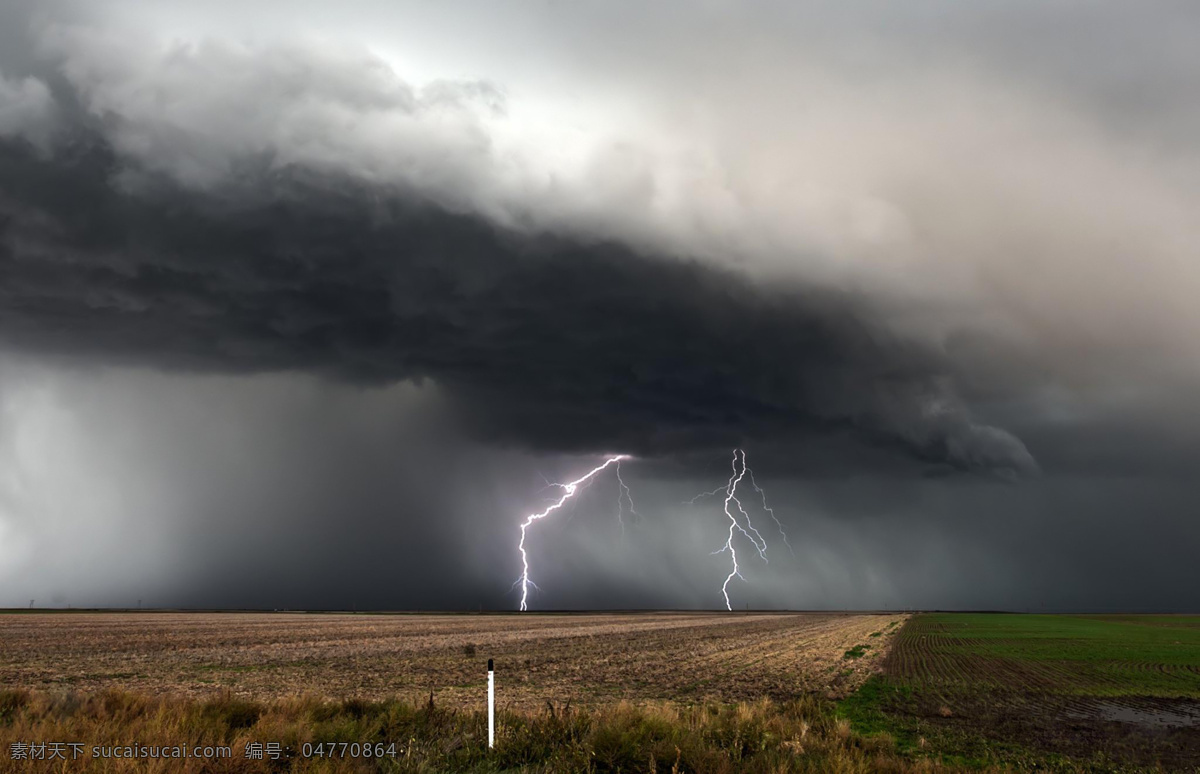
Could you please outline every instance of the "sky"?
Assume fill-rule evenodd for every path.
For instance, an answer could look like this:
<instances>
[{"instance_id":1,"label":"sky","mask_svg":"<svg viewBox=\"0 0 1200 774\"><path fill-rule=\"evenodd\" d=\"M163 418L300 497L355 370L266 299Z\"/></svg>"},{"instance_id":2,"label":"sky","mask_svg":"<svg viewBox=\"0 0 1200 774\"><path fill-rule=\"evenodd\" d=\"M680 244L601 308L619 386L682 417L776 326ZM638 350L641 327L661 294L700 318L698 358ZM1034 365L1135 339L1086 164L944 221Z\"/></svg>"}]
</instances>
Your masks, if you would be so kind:
<instances>
[{"instance_id":1,"label":"sky","mask_svg":"<svg viewBox=\"0 0 1200 774\"><path fill-rule=\"evenodd\" d=\"M561 486L618 453L635 514L610 467L527 533L532 609L723 608L731 537L741 573L727 585L732 608L844 609L1200 610L1200 424L1193 406L1200 393L1200 8L1185 2L1055 2L654 3L194 2L15 0L0 7L0 605L512 610L520 600L519 524L563 495ZM723 506L740 448L779 523L743 483L734 532Z\"/></svg>"}]
</instances>

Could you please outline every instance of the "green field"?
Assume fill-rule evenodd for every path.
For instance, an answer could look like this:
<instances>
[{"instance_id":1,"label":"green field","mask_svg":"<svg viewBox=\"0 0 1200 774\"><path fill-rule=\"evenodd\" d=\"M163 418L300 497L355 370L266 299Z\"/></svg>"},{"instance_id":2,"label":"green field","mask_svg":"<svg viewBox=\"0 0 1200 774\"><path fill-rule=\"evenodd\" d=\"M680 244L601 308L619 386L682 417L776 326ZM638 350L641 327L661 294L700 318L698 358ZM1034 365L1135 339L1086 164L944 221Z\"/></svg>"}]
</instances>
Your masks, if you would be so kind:
<instances>
[{"instance_id":1,"label":"green field","mask_svg":"<svg viewBox=\"0 0 1200 774\"><path fill-rule=\"evenodd\" d=\"M1200 699L1200 617L1132 616L1091 617L1026 615L947 614L918 616L901 632L887 673L913 686L951 690L985 686L994 690L1015 690L1085 696L1128 696Z\"/></svg>"},{"instance_id":2,"label":"green field","mask_svg":"<svg viewBox=\"0 0 1200 774\"><path fill-rule=\"evenodd\" d=\"M841 710L863 732L888 732L907 745L943 750L947 759L960 762L1026 764L1031 756L1045 764L1116 771L1125 767L1192 771L1200 768L1200 616L1080 616L993 614L930 614L913 617L900 632L881 675L872 679L860 692L843 703Z\"/></svg>"}]
</instances>

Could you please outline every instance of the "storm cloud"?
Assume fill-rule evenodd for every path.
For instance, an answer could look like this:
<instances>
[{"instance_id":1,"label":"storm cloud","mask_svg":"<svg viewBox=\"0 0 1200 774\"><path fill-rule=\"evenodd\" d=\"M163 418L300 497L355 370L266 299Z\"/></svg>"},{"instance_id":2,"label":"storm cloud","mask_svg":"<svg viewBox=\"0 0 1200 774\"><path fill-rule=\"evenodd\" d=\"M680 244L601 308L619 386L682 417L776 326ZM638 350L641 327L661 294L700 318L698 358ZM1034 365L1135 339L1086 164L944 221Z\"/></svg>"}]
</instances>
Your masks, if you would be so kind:
<instances>
[{"instance_id":1,"label":"storm cloud","mask_svg":"<svg viewBox=\"0 0 1200 774\"><path fill-rule=\"evenodd\" d=\"M29 142L0 147L0 171L5 179L2 330L11 344L184 368L233 371L310 370L368 383L430 377L467 402L463 409L487 434L532 448L575 451L612 449L651 454L848 429L928 459L966 468L1032 470L1035 464L1018 441L997 428L976 425L955 397L948 367L934 351L890 333L863 301L843 292L766 287L709 264L644 256L620 243L518 233L360 179L271 161L238 170L236 182L189 187L120 158L99 130L82 122L57 129L62 136L48 154Z\"/></svg>"},{"instance_id":2,"label":"storm cloud","mask_svg":"<svg viewBox=\"0 0 1200 774\"><path fill-rule=\"evenodd\" d=\"M501 606L511 567L486 549L503 539L551 470L569 474L584 456L622 452L638 457L644 540L615 552L608 521L554 532L561 554L539 556L551 578L585 567L588 584L560 587L559 606L711 605L702 586L712 524L678 502L723 480L731 446L742 446L811 542L743 594L761 606L956 605L1185 607L1196 599L1156 592L1161 583L1189 586L1186 569L1164 575L1150 536L1128 560L1138 593L1102 581L1104 561L1139 528L1194 546L1197 493L1186 483L1200 458L1200 428L1190 407L1200 390L1198 173L1190 7L1162 2L1132 17L1103 3L1078 16L1069 46L1058 36L1068 13L1036 5L862 4L839 10L678 6L499 10L475 4L433 11L366 2L356 16L321 5L148 4L13 4L0 22L0 338L9 367L0 377L10 474L0 487L0 561L52 587L66 570L30 569L58 528L30 514L75 512L100 533L123 522L118 505L38 500L57 479L46 438L97 450L122 433L137 439L110 460L121 482L159 481L160 493L132 508L153 557L183 542L203 550L117 584L127 596L155 576L186 604ZM391 584L392 549L414 568L467 556L456 579L423 597ZM292 567L325 545L331 574L355 566L354 580L298 579ZM238 442L202 440L208 422L237 428ZM1075 557L1072 537L1085 521L1097 545ZM239 447L245 475L214 462ZM364 548L348 535L389 535ZM579 508L611 510L603 496Z\"/></svg>"}]
</instances>

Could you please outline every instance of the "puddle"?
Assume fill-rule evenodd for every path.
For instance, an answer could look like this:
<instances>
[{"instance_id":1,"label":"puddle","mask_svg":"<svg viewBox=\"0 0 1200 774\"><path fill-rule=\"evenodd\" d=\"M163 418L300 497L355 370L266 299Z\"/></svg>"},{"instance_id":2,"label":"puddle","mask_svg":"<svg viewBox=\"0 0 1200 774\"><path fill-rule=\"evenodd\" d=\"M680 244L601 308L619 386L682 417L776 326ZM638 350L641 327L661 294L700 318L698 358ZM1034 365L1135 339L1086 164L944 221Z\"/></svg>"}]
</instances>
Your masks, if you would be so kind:
<instances>
[{"instance_id":1,"label":"puddle","mask_svg":"<svg viewBox=\"0 0 1200 774\"><path fill-rule=\"evenodd\" d=\"M1068 713L1072 717L1083 719L1099 719L1131 724L1147 728L1165 729L1184 727L1200 727L1200 705L1190 704L1182 704L1173 707L1158 703L1139 706L1109 702L1097 702L1088 707L1087 713L1076 710Z\"/></svg>"}]
</instances>

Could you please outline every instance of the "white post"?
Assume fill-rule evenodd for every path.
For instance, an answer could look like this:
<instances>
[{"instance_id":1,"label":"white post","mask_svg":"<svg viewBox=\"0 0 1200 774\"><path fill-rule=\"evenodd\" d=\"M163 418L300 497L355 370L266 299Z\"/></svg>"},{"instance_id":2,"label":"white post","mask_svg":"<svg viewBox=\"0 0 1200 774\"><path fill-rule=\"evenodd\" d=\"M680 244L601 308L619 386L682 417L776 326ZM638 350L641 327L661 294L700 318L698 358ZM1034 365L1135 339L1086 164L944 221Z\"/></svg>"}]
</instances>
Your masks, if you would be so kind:
<instances>
[{"instance_id":1,"label":"white post","mask_svg":"<svg viewBox=\"0 0 1200 774\"><path fill-rule=\"evenodd\" d=\"M488 659L488 745L489 749L494 748L494 668L493 659Z\"/></svg>"}]
</instances>

